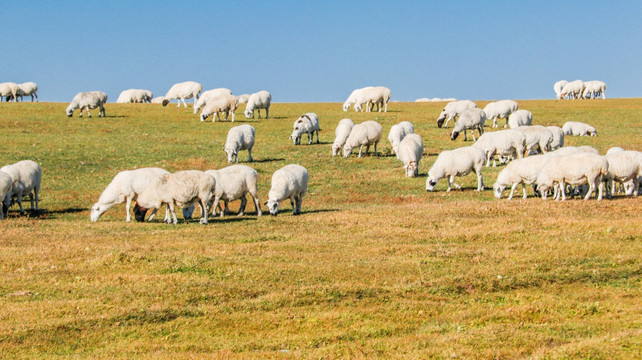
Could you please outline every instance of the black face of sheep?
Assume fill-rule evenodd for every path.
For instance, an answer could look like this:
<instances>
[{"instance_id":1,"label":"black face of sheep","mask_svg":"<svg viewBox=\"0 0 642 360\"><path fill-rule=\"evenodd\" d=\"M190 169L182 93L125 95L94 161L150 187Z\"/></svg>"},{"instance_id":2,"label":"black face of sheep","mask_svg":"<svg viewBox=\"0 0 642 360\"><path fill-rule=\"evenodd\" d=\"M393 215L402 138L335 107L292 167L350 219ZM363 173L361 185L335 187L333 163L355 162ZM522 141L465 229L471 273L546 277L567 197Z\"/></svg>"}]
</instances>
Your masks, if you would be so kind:
<instances>
[{"instance_id":1,"label":"black face of sheep","mask_svg":"<svg viewBox=\"0 0 642 360\"><path fill-rule=\"evenodd\" d=\"M165 99L162 101L162 106L167 106L169 104L169 100Z\"/></svg>"},{"instance_id":2,"label":"black face of sheep","mask_svg":"<svg viewBox=\"0 0 642 360\"><path fill-rule=\"evenodd\" d=\"M148 209L140 207L137 203L134 208L135 219L139 222L144 222L146 214L148 210Z\"/></svg>"},{"instance_id":3,"label":"black face of sheep","mask_svg":"<svg viewBox=\"0 0 642 360\"><path fill-rule=\"evenodd\" d=\"M441 117L437 119L437 124L438 128L441 128L442 127L445 120L445 117Z\"/></svg>"},{"instance_id":4,"label":"black face of sheep","mask_svg":"<svg viewBox=\"0 0 642 360\"><path fill-rule=\"evenodd\" d=\"M453 131L451 135L451 140L457 140L455 139L459 136L459 132L455 131Z\"/></svg>"}]
</instances>

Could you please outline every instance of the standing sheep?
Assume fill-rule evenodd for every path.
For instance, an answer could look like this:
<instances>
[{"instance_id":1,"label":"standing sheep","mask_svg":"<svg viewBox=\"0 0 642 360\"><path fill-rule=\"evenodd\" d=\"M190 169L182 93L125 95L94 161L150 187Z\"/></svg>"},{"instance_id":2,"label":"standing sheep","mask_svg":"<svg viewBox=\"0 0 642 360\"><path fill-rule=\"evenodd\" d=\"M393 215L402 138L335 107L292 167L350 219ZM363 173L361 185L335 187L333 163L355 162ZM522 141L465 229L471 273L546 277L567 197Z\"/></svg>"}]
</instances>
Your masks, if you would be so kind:
<instances>
[{"instance_id":1,"label":"standing sheep","mask_svg":"<svg viewBox=\"0 0 642 360\"><path fill-rule=\"evenodd\" d=\"M317 137L317 145L319 142L319 121L318 116L314 113L309 112L301 116L294 122L293 127L293 131L290 137L293 141L295 145L300 145L301 139L302 134L307 134L308 138L308 145L312 144L314 133L316 133Z\"/></svg>"},{"instance_id":2,"label":"standing sheep","mask_svg":"<svg viewBox=\"0 0 642 360\"><path fill-rule=\"evenodd\" d=\"M183 103L184 107L188 107L184 99L189 99L193 98L196 103L198 96L202 90L202 85L196 82L192 81L185 81L187 82L178 83L174 85L168 90L162 103L165 107L171 100L180 99L176 107L180 107L181 102Z\"/></svg>"},{"instance_id":3,"label":"standing sheep","mask_svg":"<svg viewBox=\"0 0 642 360\"><path fill-rule=\"evenodd\" d=\"M473 141L477 141L474 132L475 128L479 131L480 137L484 132L484 126L486 119L486 115L484 110L477 108L471 108L463 111L460 115L459 120L455 123L454 128L451 135L451 140L455 140L459 135L459 133L463 131L465 136L464 141L467 141L467 137L466 130L470 130L473 137Z\"/></svg>"},{"instance_id":4,"label":"standing sheep","mask_svg":"<svg viewBox=\"0 0 642 360\"><path fill-rule=\"evenodd\" d=\"M518 158L523 158L526 146L526 136L521 132L517 130L502 130L500 131L484 133L472 146L480 148L485 152L487 161L486 166L489 166L492 158L493 162L493 167L497 165L493 156L514 157L516 154Z\"/></svg>"},{"instance_id":5,"label":"standing sheep","mask_svg":"<svg viewBox=\"0 0 642 360\"><path fill-rule=\"evenodd\" d=\"M597 132L595 128L585 123L579 122L569 121L564 124L562 128L565 135L578 136L597 136Z\"/></svg>"},{"instance_id":6,"label":"standing sheep","mask_svg":"<svg viewBox=\"0 0 642 360\"><path fill-rule=\"evenodd\" d=\"M533 116L531 112L527 110L520 109L510 114L507 123L510 129L514 129L521 126L527 126L532 124L532 120Z\"/></svg>"},{"instance_id":7,"label":"standing sheep","mask_svg":"<svg viewBox=\"0 0 642 360\"><path fill-rule=\"evenodd\" d=\"M502 194L506 187L511 186L511 190L507 200L511 200L517 185L522 184L523 190L523 199L527 198L526 184L534 184L542 168L550 158L555 155L550 153L545 155L536 155L512 161L498 174L497 179L493 187L495 198L501 199Z\"/></svg>"},{"instance_id":8,"label":"standing sheep","mask_svg":"<svg viewBox=\"0 0 642 360\"><path fill-rule=\"evenodd\" d=\"M228 202L232 201L241 200L238 216L243 216L247 202L246 195L248 193L252 196L257 216L262 216L258 194L257 184L258 182L258 172L250 167L243 165L233 165L217 170L208 170L204 172L210 175L215 179L216 187L214 194L212 209L212 216L216 216L216 210L219 205L220 200L224 201L224 208L220 211L220 218L229 213Z\"/></svg>"},{"instance_id":9,"label":"standing sheep","mask_svg":"<svg viewBox=\"0 0 642 360\"><path fill-rule=\"evenodd\" d=\"M597 200L602 200L603 188L602 177L608 174L609 164L605 157L596 154L585 152L578 153L565 156L554 156L543 166L537 178L536 182L544 200L547 198L548 190L552 189L557 183L559 186L562 200L566 200L565 190L566 184L578 186L588 183L590 188L583 200L588 200L597 186L599 191Z\"/></svg>"},{"instance_id":10,"label":"standing sheep","mask_svg":"<svg viewBox=\"0 0 642 360\"><path fill-rule=\"evenodd\" d=\"M256 93L253 93L248 99L244 113L247 119L254 118L254 110L258 111L258 118L261 119L260 109L265 109L265 118L268 119L269 117L269 110L271 103L271 94L267 91L263 90Z\"/></svg>"},{"instance_id":11,"label":"standing sheep","mask_svg":"<svg viewBox=\"0 0 642 360\"><path fill-rule=\"evenodd\" d=\"M39 211L39 193L41 185L42 170L38 164L31 160L23 160L13 164L4 166L0 170L0 171L10 176L12 180L12 185L11 196L7 195L4 199L5 216L12 203L11 199L15 198L19 205L21 215L25 213L22 204L22 197L28 194L31 204L31 211ZM35 199L35 208L34 206Z\"/></svg>"},{"instance_id":12,"label":"standing sheep","mask_svg":"<svg viewBox=\"0 0 642 360\"><path fill-rule=\"evenodd\" d=\"M406 135L414 133L414 125L407 121L403 121L399 123L392 126L389 132L388 139L392 147L392 153L396 154L400 143Z\"/></svg>"},{"instance_id":13,"label":"standing sheep","mask_svg":"<svg viewBox=\"0 0 642 360\"><path fill-rule=\"evenodd\" d=\"M405 171L407 177L414 177L418 176L419 163L423 155L423 142L421 137L417 134L411 133L403 138L398 147L398 158L403 162Z\"/></svg>"},{"instance_id":14,"label":"standing sheep","mask_svg":"<svg viewBox=\"0 0 642 360\"><path fill-rule=\"evenodd\" d=\"M129 89L121 92L116 102L117 103L146 103L151 102L153 96L151 91L147 90L139 89Z\"/></svg>"},{"instance_id":15,"label":"standing sheep","mask_svg":"<svg viewBox=\"0 0 642 360\"><path fill-rule=\"evenodd\" d=\"M564 132L562 128L557 126L548 126L547 129L549 129L551 132L553 136L553 141L549 144L550 148L551 151L555 150L564 146L564 136L565 138Z\"/></svg>"},{"instance_id":16,"label":"standing sheep","mask_svg":"<svg viewBox=\"0 0 642 360\"><path fill-rule=\"evenodd\" d=\"M13 181L10 175L0 170L0 219L4 219L7 214L10 201L12 187Z\"/></svg>"},{"instance_id":17,"label":"standing sheep","mask_svg":"<svg viewBox=\"0 0 642 360\"><path fill-rule=\"evenodd\" d=\"M580 99L585 88L584 82L581 80L574 80L576 81L569 82L563 86L560 95L560 100L567 96L571 99Z\"/></svg>"},{"instance_id":18,"label":"standing sheep","mask_svg":"<svg viewBox=\"0 0 642 360\"><path fill-rule=\"evenodd\" d=\"M615 182L622 184L629 182L631 182L633 186L627 186L627 195L637 195L639 187L639 177L642 176L642 153L637 151L616 151L606 155L607 160L609 165L607 178L609 182L609 189L612 195L615 193Z\"/></svg>"},{"instance_id":19,"label":"standing sheep","mask_svg":"<svg viewBox=\"0 0 642 360\"><path fill-rule=\"evenodd\" d=\"M437 120L437 124L440 129L442 127L446 128L450 120L455 118L459 116L464 110L472 108L477 108L477 104L472 101L468 100L461 100L457 101L449 102L444 108L440 114Z\"/></svg>"},{"instance_id":20,"label":"standing sheep","mask_svg":"<svg viewBox=\"0 0 642 360\"><path fill-rule=\"evenodd\" d=\"M581 96L586 99L596 98L600 96L605 99L606 84L601 81L596 80L590 81L585 82L585 88Z\"/></svg>"},{"instance_id":21,"label":"standing sheep","mask_svg":"<svg viewBox=\"0 0 642 360\"><path fill-rule=\"evenodd\" d=\"M383 108L386 113L387 111L387 105L391 96L391 92L389 88L381 86L376 87L371 87L363 89L359 92L355 102L354 108L357 112L363 110L363 104L366 104L365 112L371 112L373 108L376 104L378 112Z\"/></svg>"},{"instance_id":22,"label":"standing sheep","mask_svg":"<svg viewBox=\"0 0 642 360\"><path fill-rule=\"evenodd\" d=\"M249 99L250 95L248 94L242 94L238 96L239 104L247 103Z\"/></svg>"},{"instance_id":23,"label":"standing sheep","mask_svg":"<svg viewBox=\"0 0 642 360\"><path fill-rule=\"evenodd\" d=\"M34 82L26 82L18 85L18 89L16 95L20 97L22 101L22 96L31 96L31 100L33 103L35 97L36 102L39 102L37 94L38 87L36 83Z\"/></svg>"},{"instance_id":24,"label":"standing sheep","mask_svg":"<svg viewBox=\"0 0 642 360\"><path fill-rule=\"evenodd\" d=\"M307 193L308 177L308 172L306 168L296 164L290 164L278 169L273 175L271 181L271 188L268 194L268 200L265 204L268 208L271 216L277 216L279 210L280 202L289 198L293 209L293 215L301 215L302 198Z\"/></svg>"},{"instance_id":25,"label":"standing sheep","mask_svg":"<svg viewBox=\"0 0 642 360\"><path fill-rule=\"evenodd\" d=\"M382 132L382 125L374 121L366 121L354 126L344 145L343 150L344 157L348 158L352 152L353 149L359 147L359 152L358 157L362 157L363 152L362 151L363 147L366 146L366 156L368 153L370 145L374 145L375 157L377 154L377 145L381 138Z\"/></svg>"},{"instance_id":26,"label":"standing sheep","mask_svg":"<svg viewBox=\"0 0 642 360\"><path fill-rule=\"evenodd\" d=\"M569 82L565 80L560 80L554 84L554 90L556 94L556 99L563 99L562 92L563 87Z\"/></svg>"},{"instance_id":27,"label":"standing sheep","mask_svg":"<svg viewBox=\"0 0 642 360\"><path fill-rule=\"evenodd\" d=\"M226 88L217 88L215 89L208 90L202 93L199 97L194 103L194 114L197 114L202 107L206 106L209 101L218 97L222 95L232 95L231 90Z\"/></svg>"},{"instance_id":28,"label":"standing sheep","mask_svg":"<svg viewBox=\"0 0 642 360\"><path fill-rule=\"evenodd\" d=\"M8 103L10 97L13 102L17 102L17 94L19 90L19 88L18 84L11 82L7 82L3 83L0 83L0 101L2 98L6 98Z\"/></svg>"},{"instance_id":29,"label":"standing sheep","mask_svg":"<svg viewBox=\"0 0 642 360\"><path fill-rule=\"evenodd\" d=\"M502 118L506 119L506 125L508 122L508 118L510 114L518 109L518 103L512 100L499 100L501 101L492 102L486 105L487 106L483 109L486 115L487 120L493 120L492 128L498 128L497 119Z\"/></svg>"},{"instance_id":30,"label":"standing sheep","mask_svg":"<svg viewBox=\"0 0 642 360\"><path fill-rule=\"evenodd\" d=\"M341 119L335 131L335 139L332 145L332 157L337 156L344 145L346 141L349 136L351 131L355 124L351 119Z\"/></svg>"},{"instance_id":31,"label":"standing sheep","mask_svg":"<svg viewBox=\"0 0 642 360\"><path fill-rule=\"evenodd\" d=\"M543 153L547 153L550 149L550 145L553 140L553 134L550 130L543 126L539 125L534 125L530 126L521 126L516 128L515 130L520 131L525 135L526 139L526 148L525 155L529 155L533 152L537 152L538 150Z\"/></svg>"},{"instance_id":32,"label":"standing sheep","mask_svg":"<svg viewBox=\"0 0 642 360\"><path fill-rule=\"evenodd\" d=\"M225 153L227 154L228 162L230 163L234 162L238 163L238 152L242 150L248 150L249 163L253 161L251 153L255 137L255 129L250 125L245 124L233 127L229 130L224 148Z\"/></svg>"},{"instance_id":33,"label":"standing sheep","mask_svg":"<svg viewBox=\"0 0 642 360\"><path fill-rule=\"evenodd\" d=\"M220 113L223 112L225 113L225 121L227 121L229 115L231 112L232 116L231 122L235 122L235 111L238 105L238 100L236 96L228 94L222 94L217 97L208 100L200 115L200 121L202 122L210 116L212 115L212 122L215 122L217 117L220 121Z\"/></svg>"},{"instance_id":34,"label":"standing sheep","mask_svg":"<svg viewBox=\"0 0 642 360\"><path fill-rule=\"evenodd\" d=\"M107 100L107 96L104 92L98 91L91 91L89 92L81 92L76 95L72 100L66 110L66 115L72 118L74 110L79 109L79 117L83 117L82 113L83 107L86 110L88 117L92 117L89 111L90 109L99 108L99 117L101 116L106 117L104 105Z\"/></svg>"},{"instance_id":35,"label":"standing sheep","mask_svg":"<svg viewBox=\"0 0 642 360\"><path fill-rule=\"evenodd\" d=\"M349 96L346 100L343 105L343 112L347 112L349 108L352 104L355 104L357 100L361 95L361 91L372 88L373 87L363 87L365 88L357 89L353 90Z\"/></svg>"},{"instance_id":36,"label":"standing sheep","mask_svg":"<svg viewBox=\"0 0 642 360\"><path fill-rule=\"evenodd\" d=\"M439 180L443 178L447 178L448 184L447 192L451 191L451 185L454 185L457 190L461 189L460 185L454 183L455 176L464 176L474 171L478 179L478 185L476 191L483 191L484 186L483 183L482 168L486 159L486 157L483 150L472 146L468 146L451 150L446 150L441 152L433 165L428 172L428 177L426 181L426 191L433 191Z\"/></svg>"}]
</instances>

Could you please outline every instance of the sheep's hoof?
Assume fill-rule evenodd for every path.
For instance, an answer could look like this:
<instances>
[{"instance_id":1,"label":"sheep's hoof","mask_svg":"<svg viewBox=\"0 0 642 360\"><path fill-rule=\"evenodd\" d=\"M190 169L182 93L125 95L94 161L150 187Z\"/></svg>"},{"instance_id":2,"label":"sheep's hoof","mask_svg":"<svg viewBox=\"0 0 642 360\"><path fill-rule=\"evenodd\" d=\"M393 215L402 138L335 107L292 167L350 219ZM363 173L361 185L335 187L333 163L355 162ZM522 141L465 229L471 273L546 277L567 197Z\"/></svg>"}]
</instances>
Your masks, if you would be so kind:
<instances>
[{"instance_id":1,"label":"sheep's hoof","mask_svg":"<svg viewBox=\"0 0 642 360\"><path fill-rule=\"evenodd\" d=\"M207 225L208 224L208 220L206 219L200 219L199 224Z\"/></svg>"}]
</instances>

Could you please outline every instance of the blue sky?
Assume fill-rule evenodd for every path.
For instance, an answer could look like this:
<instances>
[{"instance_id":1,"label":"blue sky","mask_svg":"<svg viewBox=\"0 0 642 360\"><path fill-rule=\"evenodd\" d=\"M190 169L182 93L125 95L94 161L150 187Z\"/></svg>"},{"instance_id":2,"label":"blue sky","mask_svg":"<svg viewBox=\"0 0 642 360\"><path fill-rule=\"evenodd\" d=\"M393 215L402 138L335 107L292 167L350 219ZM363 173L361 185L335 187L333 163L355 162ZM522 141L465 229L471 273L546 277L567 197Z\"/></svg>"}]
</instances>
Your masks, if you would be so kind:
<instances>
[{"instance_id":1,"label":"blue sky","mask_svg":"<svg viewBox=\"0 0 642 360\"><path fill-rule=\"evenodd\" d=\"M381 85L391 88L393 100L412 101L421 97L453 97L461 99L529 99L554 98L553 83L560 79L604 80L607 84L607 97L642 97L642 1L333 1L26 1L4 2L0 11L0 22L5 30L0 51L0 82L37 81L41 100L67 102L79 91L103 90L113 102L123 89L144 88L162 96L173 83L189 80L199 81L205 89L227 87L237 94L266 90L271 91L274 102L343 102L353 88Z\"/></svg>"}]
</instances>

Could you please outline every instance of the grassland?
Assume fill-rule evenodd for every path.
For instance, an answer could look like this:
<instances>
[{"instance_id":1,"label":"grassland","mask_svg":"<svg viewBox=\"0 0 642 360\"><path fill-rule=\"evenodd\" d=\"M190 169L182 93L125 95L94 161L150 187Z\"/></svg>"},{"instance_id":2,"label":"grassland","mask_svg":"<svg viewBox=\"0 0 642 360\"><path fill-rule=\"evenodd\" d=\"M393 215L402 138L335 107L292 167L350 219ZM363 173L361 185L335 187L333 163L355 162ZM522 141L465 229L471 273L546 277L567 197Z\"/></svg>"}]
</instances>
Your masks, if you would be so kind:
<instances>
[{"instance_id":1,"label":"grassland","mask_svg":"<svg viewBox=\"0 0 642 360\"><path fill-rule=\"evenodd\" d=\"M0 165L28 158L39 162L44 170L40 214L19 217L13 207L9 219L0 222L0 358L415 358L642 358L642 200L620 197L607 201L495 200L491 191L476 193L474 175L461 180L465 190L446 193L443 179L434 193L425 193L425 173L441 150L464 145L461 139L452 143L446 130L436 128L436 118L443 104L391 103L388 113L342 113L340 104L273 104L271 119L248 121L258 132L252 166L259 171L261 200L265 202L272 172L288 163L300 163L310 171L309 193L303 200L303 214L295 218L286 202L279 217L256 217L249 202L247 216L218 218L205 227L194 221L171 226L161 223L125 223L124 205L115 206L96 223L89 222L89 209L118 170L157 165L170 171L226 167L223 145L231 123L200 123L190 109L149 105L106 105L108 118L66 118L63 103L0 103ZM567 138L566 145L591 145L603 152L613 145L642 150L642 99L611 99L604 101L520 101L520 107L533 111L535 124L561 125L568 120L584 121L597 126L598 138ZM419 178L405 179L400 162L391 153L386 140L380 145L381 157L332 158L330 148L337 122L344 117L382 122L386 134L391 125L403 120L411 121L426 144ZM294 146L288 138L295 117L310 110L320 115L322 144ZM484 169L486 187L491 186L500 168ZM239 110L238 123L246 123Z\"/></svg>"}]
</instances>

